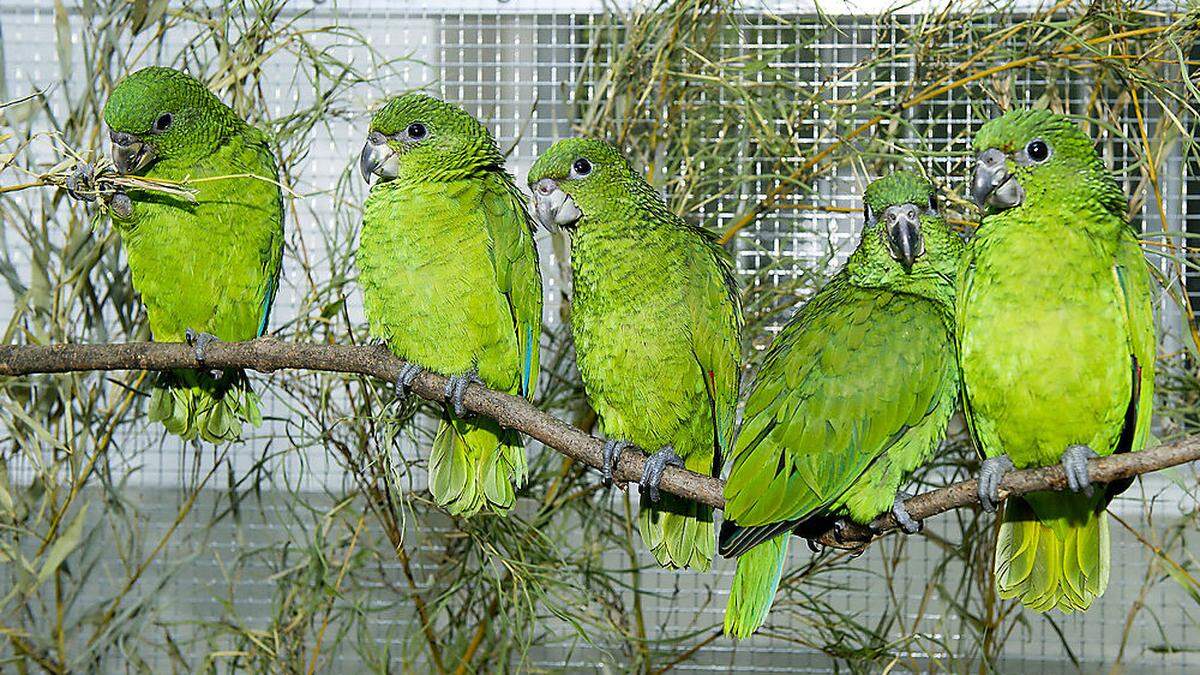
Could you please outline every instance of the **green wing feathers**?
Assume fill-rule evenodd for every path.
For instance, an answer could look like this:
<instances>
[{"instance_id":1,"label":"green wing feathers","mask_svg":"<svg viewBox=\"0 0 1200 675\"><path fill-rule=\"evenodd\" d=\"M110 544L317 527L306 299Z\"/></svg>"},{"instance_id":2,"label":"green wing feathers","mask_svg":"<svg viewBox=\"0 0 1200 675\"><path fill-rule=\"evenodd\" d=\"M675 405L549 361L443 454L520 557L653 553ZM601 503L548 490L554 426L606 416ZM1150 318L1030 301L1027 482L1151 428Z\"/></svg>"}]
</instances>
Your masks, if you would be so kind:
<instances>
[{"instance_id":1,"label":"green wing feathers","mask_svg":"<svg viewBox=\"0 0 1200 675\"><path fill-rule=\"evenodd\" d=\"M521 395L532 400L535 394L540 365L540 341L543 297L537 252L533 239L534 228L525 206L525 201L508 175L501 172L492 174L482 197L491 241L491 253L498 289L507 299L517 337Z\"/></svg>"},{"instance_id":2,"label":"green wing feathers","mask_svg":"<svg viewBox=\"0 0 1200 675\"><path fill-rule=\"evenodd\" d=\"M484 418L464 420L447 415L443 419L436 436L430 458L429 475L429 488L435 501L453 515L472 516L484 509L498 513L504 513L515 504L515 491L523 485L527 471L524 447L518 432L502 428L495 422Z\"/></svg>"},{"instance_id":3,"label":"green wing feathers","mask_svg":"<svg viewBox=\"0 0 1200 675\"><path fill-rule=\"evenodd\" d=\"M742 318L736 283L728 253L707 238L693 253L694 292L688 295L691 313L692 351L696 361L698 377L685 378L701 389L695 399L704 401L708 409L686 426L687 444L677 443L675 448L690 471L719 477L723 458L729 453L734 431L740 369L740 336ZM664 494L658 503L643 505L638 522L642 539L661 566L672 569L690 568L701 572L709 570L715 547L713 510L709 507Z\"/></svg>"},{"instance_id":4,"label":"green wing feathers","mask_svg":"<svg viewBox=\"0 0 1200 675\"><path fill-rule=\"evenodd\" d=\"M953 410L957 389L957 374L948 329L932 303L884 291L865 291L836 279L804 308L801 313L777 338L760 371L748 400L743 425L733 453L733 468L726 486L727 517L744 527L799 520L844 506L862 523L889 507L901 476L923 462L934 449ZM857 494L848 491L873 469L879 478L859 485Z\"/></svg>"},{"instance_id":5,"label":"green wing feathers","mask_svg":"<svg viewBox=\"0 0 1200 675\"><path fill-rule=\"evenodd\" d=\"M724 630L727 635L739 639L748 637L764 623L771 607L780 581L787 554L790 533L784 533L757 545L738 557L736 570L724 619Z\"/></svg>"}]
</instances>

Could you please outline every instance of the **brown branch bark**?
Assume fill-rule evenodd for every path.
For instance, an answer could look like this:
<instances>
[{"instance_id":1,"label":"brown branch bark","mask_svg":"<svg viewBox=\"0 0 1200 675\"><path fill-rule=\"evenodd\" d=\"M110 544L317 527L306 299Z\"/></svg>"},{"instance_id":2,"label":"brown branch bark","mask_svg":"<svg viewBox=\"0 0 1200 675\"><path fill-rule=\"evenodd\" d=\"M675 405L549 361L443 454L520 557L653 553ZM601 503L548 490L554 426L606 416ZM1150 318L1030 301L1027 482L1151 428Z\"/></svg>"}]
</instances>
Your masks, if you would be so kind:
<instances>
[{"instance_id":1,"label":"brown branch bark","mask_svg":"<svg viewBox=\"0 0 1200 675\"><path fill-rule=\"evenodd\" d=\"M288 343L269 337L241 343L214 343L207 351L204 367L248 369L268 373L285 368L367 375L390 382L395 380L403 363L382 346L376 347ZM165 370L201 367L189 345L177 343L126 343L122 344L27 346L0 345L0 376L19 376L42 373L129 370ZM463 399L465 408L520 431L564 455L597 469L601 466L603 441L538 409L524 399L471 384ZM1093 482L1106 483L1200 459L1200 435L1188 437L1140 453L1117 455L1092 460L1088 468ZM916 496L904 502L909 514L919 520L978 503L976 480L967 480ZM724 508L722 480L674 467L667 467L660 486L663 491L718 508ZM1059 465L1008 473L1000 484L1000 499L1037 491L1067 489L1066 476ZM815 540L830 547L860 549L874 537L898 528L891 513L879 517L868 526L849 523L838 531L827 531ZM613 478L622 485L640 480L646 456L639 449L630 449L623 452ZM432 372L422 372L413 383L412 391L427 400L442 401L446 378Z\"/></svg>"}]
</instances>

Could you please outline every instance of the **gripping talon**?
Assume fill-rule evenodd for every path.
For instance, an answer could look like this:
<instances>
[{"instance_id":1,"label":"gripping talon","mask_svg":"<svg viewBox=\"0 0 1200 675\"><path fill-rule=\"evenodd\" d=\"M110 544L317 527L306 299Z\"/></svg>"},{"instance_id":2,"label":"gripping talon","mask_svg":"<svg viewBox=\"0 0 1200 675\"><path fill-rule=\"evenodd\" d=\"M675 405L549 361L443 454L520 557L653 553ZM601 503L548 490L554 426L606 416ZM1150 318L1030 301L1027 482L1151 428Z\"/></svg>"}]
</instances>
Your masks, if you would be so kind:
<instances>
[{"instance_id":1,"label":"gripping talon","mask_svg":"<svg viewBox=\"0 0 1200 675\"><path fill-rule=\"evenodd\" d=\"M477 376L476 370L472 369L463 374L450 376L444 390L444 395L447 402L451 403L456 417L465 417L466 413L463 403L463 397L467 388L471 383L484 384Z\"/></svg>"},{"instance_id":2,"label":"gripping talon","mask_svg":"<svg viewBox=\"0 0 1200 675\"><path fill-rule=\"evenodd\" d=\"M1014 469L1014 465L1007 455L1002 455L997 457L985 459L982 463L978 479L978 495L983 510L989 513L993 513L997 510L999 498L999 484L1006 473Z\"/></svg>"},{"instance_id":3,"label":"gripping talon","mask_svg":"<svg viewBox=\"0 0 1200 675\"><path fill-rule=\"evenodd\" d=\"M923 528L923 522L915 519L910 515L905 506L904 502L912 497L912 495L902 491L897 493L892 506L892 513L901 529L905 533L911 535L921 531Z\"/></svg>"},{"instance_id":4,"label":"gripping talon","mask_svg":"<svg viewBox=\"0 0 1200 675\"><path fill-rule=\"evenodd\" d=\"M196 360L202 364L206 362L206 353L207 349L210 345L219 341L218 337L206 332L198 332L188 327L185 332L185 339L188 344L193 346Z\"/></svg>"},{"instance_id":5,"label":"gripping talon","mask_svg":"<svg viewBox=\"0 0 1200 675\"><path fill-rule=\"evenodd\" d=\"M95 171L93 165L89 163L81 163L68 175L65 182L68 195L77 200L88 202L95 202L97 197L93 194L89 194L81 191L92 189L92 184L95 175Z\"/></svg>"},{"instance_id":6,"label":"gripping talon","mask_svg":"<svg viewBox=\"0 0 1200 675\"><path fill-rule=\"evenodd\" d=\"M1093 491L1089 475L1088 460L1099 456L1091 448L1085 445L1072 445L1061 455L1060 462L1066 474L1068 486L1072 491L1081 493L1090 497Z\"/></svg>"},{"instance_id":7,"label":"gripping talon","mask_svg":"<svg viewBox=\"0 0 1200 675\"><path fill-rule=\"evenodd\" d=\"M404 401L411 393L411 386L415 378L421 373L421 367L416 364L407 361L400 369L394 383L395 396L399 400Z\"/></svg>"},{"instance_id":8,"label":"gripping talon","mask_svg":"<svg viewBox=\"0 0 1200 675\"><path fill-rule=\"evenodd\" d=\"M610 439L605 442L603 448L602 474L605 485L611 486L613 482L614 473L623 451L632 445L627 441Z\"/></svg>"},{"instance_id":9,"label":"gripping talon","mask_svg":"<svg viewBox=\"0 0 1200 675\"><path fill-rule=\"evenodd\" d=\"M671 446L665 446L646 459L640 484L641 493L653 502L658 502L660 497L659 490L663 473L668 465L685 469L685 463L675 452Z\"/></svg>"}]
</instances>

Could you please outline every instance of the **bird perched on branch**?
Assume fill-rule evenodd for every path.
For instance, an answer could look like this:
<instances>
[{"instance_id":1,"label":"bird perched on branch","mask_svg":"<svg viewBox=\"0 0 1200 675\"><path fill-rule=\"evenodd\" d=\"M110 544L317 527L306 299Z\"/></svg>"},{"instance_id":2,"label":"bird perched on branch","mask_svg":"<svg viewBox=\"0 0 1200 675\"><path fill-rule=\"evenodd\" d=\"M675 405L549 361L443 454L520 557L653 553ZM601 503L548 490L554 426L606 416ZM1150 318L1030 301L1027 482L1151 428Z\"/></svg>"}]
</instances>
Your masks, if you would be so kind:
<instances>
[{"instance_id":1,"label":"bird perched on branch","mask_svg":"<svg viewBox=\"0 0 1200 675\"><path fill-rule=\"evenodd\" d=\"M147 67L119 81L105 104L104 117L110 132L114 167L122 174L174 181L187 180L195 198L136 189L112 202L113 221L122 238L134 284L145 306L154 340L187 341L194 345L197 360L203 362L207 346L216 340L243 341L264 335L279 282L283 245L283 206L275 159L264 134L248 124L192 76L169 68ZM175 370L160 377L152 394L148 415L185 439L201 438L214 442L238 439L244 422L261 424L260 403L242 371Z\"/></svg>"},{"instance_id":2,"label":"bird perched on branch","mask_svg":"<svg viewBox=\"0 0 1200 675\"><path fill-rule=\"evenodd\" d=\"M598 414L605 437L605 474L609 480L622 451L631 444L657 451L647 460L642 482L644 497L638 523L643 540L663 567L708 570L714 550L713 509L670 495L657 495L664 467L674 465L716 477L732 439L739 378L741 311L730 259L710 233L672 214L659 195L610 144L597 140L575 138L559 141L536 161L529 174L539 220L548 227L566 227L572 235L573 297L571 319L578 365L588 398Z\"/></svg>"},{"instance_id":3,"label":"bird perched on branch","mask_svg":"<svg viewBox=\"0 0 1200 675\"><path fill-rule=\"evenodd\" d=\"M422 367L450 377L445 394L451 409L445 410L430 456L429 487L436 502L455 515L472 515L485 508L502 513L515 504L515 492L526 476L525 450L519 433L484 418L466 418L461 397L472 380L494 389L533 398L537 386L543 297L532 225L522 196L504 167L504 159L489 131L459 107L415 92L390 101L373 117L359 163L364 180L375 182L366 201L358 258L365 308L372 336L383 340L395 355L409 362L395 385L403 396Z\"/></svg>"},{"instance_id":4,"label":"bird perched on branch","mask_svg":"<svg viewBox=\"0 0 1200 675\"><path fill-rule=\"evenodd\" d=\"M779 583L791 533L814 538L844 516L864 525L891 509L905 532L916 532L919 526L902 507L907 495L897 492L912 471L929 459L941 440L957 404L959 381L953 338L954 280L963 244L938 213L934 187L915 172L896 172L869 185L864 195L865 223L860 242L840 272L804 305L773 342L750 392L725 488L726 508L720 539L721 555L739 558L725 616L725 633L740 638L748 636L764 623Z\"/></svg>"},{"instance_id":5,"label":"bird perched on branch","mask_svg":"<svg viewBox=\"0 0 1200 675\"><path fill-rule=\"evenodd\" d=\"M1074 493L1032 493L1006 501L996 544L994 570L998 593L1039 611L1087 609L1107 586L1110 566L1109 532L1105 508L1128 481L1093 490L1087 473L1088 458L1142 450L1149 436L1156 352L1149 269L1126 217L1127 201L1089 139L1070 119L1042 110L1018 110L987 123L973 141L978 155L971 191L985 215L964 259L957 308L965 409L978 448L985 458L978 485L984 509L995 511L999 481L1008 469L1062 464Z\"/></svg>"}]
</instances>

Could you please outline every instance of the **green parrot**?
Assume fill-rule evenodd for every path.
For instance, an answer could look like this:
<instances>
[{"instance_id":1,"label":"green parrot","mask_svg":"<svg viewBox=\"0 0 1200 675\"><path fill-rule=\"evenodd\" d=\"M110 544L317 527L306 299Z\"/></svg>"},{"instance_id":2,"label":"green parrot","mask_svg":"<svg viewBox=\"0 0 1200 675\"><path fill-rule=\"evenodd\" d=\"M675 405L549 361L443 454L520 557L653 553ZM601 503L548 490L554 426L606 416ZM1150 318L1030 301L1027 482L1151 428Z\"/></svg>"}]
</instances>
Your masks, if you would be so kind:
<instances>
[{"instance_id":1,"label":"green parrot","mask_svg":"<svg viewBox=\"0 0 1200 675\"><path fill-rule=\"evenodd\" d=\"M504 159L489 131L461 108L417 92L391 100L373 117L359 163L365 180L377 179L366 201L357 264L371 336L383 340L394 354L408 362L396 380L397 393L403 397L422 367L450 377L445 393L454 410L445 410L431 451L428 486L436 502L452 514L470 516L485 508L501 515L515 504L515 492L526 477L525 449L520 434L485 418L466 418L461 396L471 381L532 399L537 386L543 298L533 226L522 196L504 166Z\"/></svg>"},{"instance_id":2,"label":"green parrot","mask_svg":"<svg viewBox=\"0 0 1200 675\"><path fill-rule=\"evenodd\" d=\"M1110 568L1109 530L1105 510L1111 498L1128 486L1128 481L1092 490L1086 461L1094 456L1143 450L1149 435L1156 349L1149 269L1126 217L1127 201L1090 140L1070 119L1044 111L1013 111L984 125L973 142L979 155L971 189L985 216L964 257L957 306L957 327L964 387L964 406L977 446L985 457L978 492L985 509L995 511L999 479L1010 469L1063 464L1073 492L1034 493L1006 500L996 543L994 574L999 595L1039 611L1085 611L1107 585Z\"/></svg>"},{"instance_id":3,"label":"green parrot","mask_svg":"<svg viewBox=\"0 0 1200 675\"><path fill-rule=\"evenodd\" d=\"M206 347L215 340L243 341L264 335L279 283L283 246L283 204L276 163L266 135L241 119L194 77L166 67L148 67L121 79L106 102L103 118L110 129L114 168L122 174L174 181L189 179L195 202L157 192L133 190L112 200L113 221L122 238L134 284L145 306L153 338L160 341L187 341L194 345L197 360L203 363ZM243 423L261 424L260 403L242 371L177 370L160 376L150 399L149 417L184 438L215 442L239 439ZM88 177L76 174L68 184L73 188Z\"/></svg>"},{"instance_id":4,"label":"green parrot","mask_svg":"<svg viewBox=\"0 0 1200 675\"><path fill-rule=\"evenodd\" d=\"M864 525L891 509L906 533L920 528L903 507L902 483L936 451L957 405L959 378L953 331L954 284L963 244L938 213L934 187L918 174L900 171L871 183L865 191L865 223L860 242L843 269L806 303L775 339L751 388L725 488L726 509L720 537L720 554L739 559L725 615L725 633L738 638L747 637L764 623L780 580L791 533L813 538L845 517Z\"/></svg>"},{"instance_id":5,"label":"green parrot","mask_svg":"<svg viewBox=\"0 0 1200 675\"><path fill-rule=\"evenodd\" d=\"M536 161L529 174L538 219L549 228L567 227L572 235L573 298L571 320L578 366L589 400L599 416L606 441L604 475L608 482L622 451L631 444L659 450L647 460L641 484L644 497L638 523L642 539L663 567L708 570L715 546L712 508L670 495L659 497L658 489L665 466L674 465L716 477L732 439L740 373L741 310L730 258L708 231L688 223L670 211L659 194L630 166L617 149L600 140L572 138L557 142Z\"/></svg>"}]
</instances>

